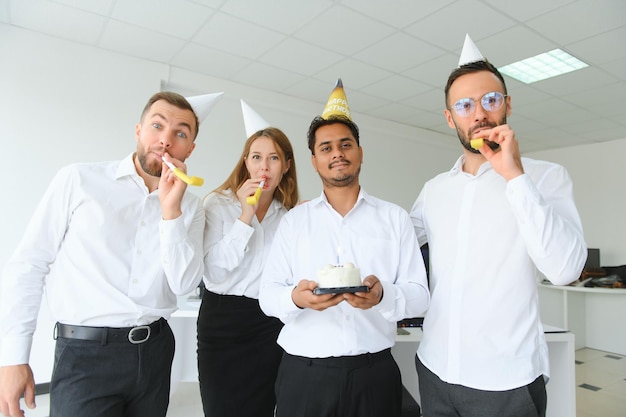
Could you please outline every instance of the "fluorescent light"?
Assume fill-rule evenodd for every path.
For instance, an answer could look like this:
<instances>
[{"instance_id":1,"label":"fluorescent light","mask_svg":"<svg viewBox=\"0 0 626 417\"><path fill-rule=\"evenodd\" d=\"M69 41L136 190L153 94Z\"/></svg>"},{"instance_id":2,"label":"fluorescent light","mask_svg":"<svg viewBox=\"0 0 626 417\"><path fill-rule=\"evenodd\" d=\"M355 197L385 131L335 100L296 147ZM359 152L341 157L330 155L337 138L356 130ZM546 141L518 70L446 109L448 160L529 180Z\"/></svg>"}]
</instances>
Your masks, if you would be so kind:
<instances>
[{"instance_id":1,"label":"fluorescent light","mask_svg":"<svg viewBox=\"0 0 626 417\"><path fill-rule=\"evenodd\" d=\"M559 49L554 50L507 65L498 69L500 72L527 84L574 71L588 66L589 65Z\"/></svg>"}]
</instances>

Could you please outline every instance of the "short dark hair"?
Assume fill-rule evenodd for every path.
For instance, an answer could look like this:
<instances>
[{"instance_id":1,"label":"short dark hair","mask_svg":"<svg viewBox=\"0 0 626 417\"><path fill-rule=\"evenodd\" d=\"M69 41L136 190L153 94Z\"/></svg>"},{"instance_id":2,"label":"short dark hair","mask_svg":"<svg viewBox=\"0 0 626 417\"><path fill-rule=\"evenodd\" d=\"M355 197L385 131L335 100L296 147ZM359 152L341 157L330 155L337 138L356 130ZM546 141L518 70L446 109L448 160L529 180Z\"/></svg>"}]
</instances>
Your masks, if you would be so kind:
<instances>
[{"instance_id":1,"label":"short dark hair","mask_svg":"<svg viewBox=\"0 0 626 417\"><path fill-rule=\"evenodd\" d=\"M322 116L316 116L311 123L307 134L308 142L308 146L313 156L315 153L314 149L315 143L315 132L321 127L338 123L347 126L350 130L356 141L358 146L360 146L359 129L357 125L349 118L343 115L332 115L325 118L320 117Z\"/></svg>"},{"instance_id":2,"label":"short dark hair","mask_svg":"<svg viewBox=\"0 0 626 417\"><path fill-rule=\"evenodd\" d=\"M453 70L449 76L445 89L445 105L447 110L450 107L448 103L449 91L453 83L460 77L467 74L483 71L487 71L493 73L501 82L504 89L504 95L508 95L505 81L502 75L495 66L486 59L462 65Z\"/></svg>"},{"instance_id":3,"label":"short dark hair","mask_svg":"<svg viewBox=\"0 0 626 417\"><path fill-rule=\"evenodd\" d=\"M193 108L184 96L174 92L164 91L156 93L149 99L144 108L142 112L140 120L143 121L144 117L154 103L160 100L163 100L172 105L185 110L190 110L194 114L195 122L195 132L193 139L197 137L199 130L199 121L198 117Z\"/></svg>"}]
</instances>

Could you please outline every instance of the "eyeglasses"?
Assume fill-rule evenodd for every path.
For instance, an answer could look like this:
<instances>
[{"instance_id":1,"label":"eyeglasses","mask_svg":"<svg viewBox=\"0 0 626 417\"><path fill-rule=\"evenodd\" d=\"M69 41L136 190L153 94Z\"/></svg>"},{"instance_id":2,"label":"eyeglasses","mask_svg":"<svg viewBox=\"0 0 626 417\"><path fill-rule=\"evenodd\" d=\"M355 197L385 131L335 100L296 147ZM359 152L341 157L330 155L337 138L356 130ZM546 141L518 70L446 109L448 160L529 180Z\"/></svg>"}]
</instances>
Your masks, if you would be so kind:
<instances>
[{"instance_id":1,"label":"eyeglasses","mask_svg":"<svg viewBox=\"0 0 626 417\"><path fill-rule=\"evenodd\" d=\"M470 117L474 112L476 107L475 102L479 100L481 105L487 112L495 112L501 108L507 95L504 95L499 92L489 92L484 95L478 100L471 98L463 98L455 102L449 110L453 110L459 117Z\"/></svg>"}]
</instances>

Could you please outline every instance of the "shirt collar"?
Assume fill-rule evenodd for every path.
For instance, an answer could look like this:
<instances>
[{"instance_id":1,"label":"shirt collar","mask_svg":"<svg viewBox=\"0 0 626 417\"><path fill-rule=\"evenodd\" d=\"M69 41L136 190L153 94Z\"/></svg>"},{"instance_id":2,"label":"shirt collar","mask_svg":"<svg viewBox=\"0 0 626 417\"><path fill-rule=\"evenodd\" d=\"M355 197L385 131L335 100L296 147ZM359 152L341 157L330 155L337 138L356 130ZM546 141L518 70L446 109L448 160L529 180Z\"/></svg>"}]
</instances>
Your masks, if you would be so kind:
<instances>
[{"instance_id":1,"label":"shirt collar","mask_svg":"<svg viewBox=\"0 0 626 417\"><path fill-rule=\"evenodd\" d=\"M367 193L361 185L358 197L353 209L359 205L366 203L375 206L376 202L374 198ZM330 207L330 203L329 203L325 194L322 189L320 196L310 201L311 204L316 205L324 204Z\"/></svg>"},{"instance_id":2,"label":"shirt collar","mask_svg":"<svg viewBox=\"0 0 626 417\"><path fill-rule=\"evenodd\" d=\"M118 166L116 174L115 179L119 179L126 176L139 176L134 165L133 157L134 155L134 151L122 160L120 162Z\"/></svg>"},{"instance_id":3,"label":"shirt collar","mask_svg":"<svg viewBox=\"0 0 626 417\"><path fill-rule=\"evenodd\" d=\"M465 162L465 155L461 155L457 160L451 169L450 172L451 175L456 175L463 172L463 166ZM492 169L490 162L486 161L479 167L476 176L480 176L485 172Z\"/></svg>"},{"instance_id":4,"label":"shirt collar","mask_svg":"<svg viewBox=\"0 0 626 417\"><path fill-rule=\"evenodd\" d=\"M450 171L451 174L457 174L461 172L462 172L462 168L465 160L465 156L463 155L461 155L457 160Z\"/></svg>"},{"instance_id":5,"label":"shirt collar","mask_svg":"<svg viewBox=\"0 0 626 417\"><path fill-rule=\"evenodd\" d=\"M143 189L149 194L154 194L158 194L158 187L151 193L149 191L142 177L138 173L134 164L134 159L135 153L133 152L119 162L115 178L116 180L120 180L127 177L133 180L139 187Z\"/></svg>"}]
</instances>

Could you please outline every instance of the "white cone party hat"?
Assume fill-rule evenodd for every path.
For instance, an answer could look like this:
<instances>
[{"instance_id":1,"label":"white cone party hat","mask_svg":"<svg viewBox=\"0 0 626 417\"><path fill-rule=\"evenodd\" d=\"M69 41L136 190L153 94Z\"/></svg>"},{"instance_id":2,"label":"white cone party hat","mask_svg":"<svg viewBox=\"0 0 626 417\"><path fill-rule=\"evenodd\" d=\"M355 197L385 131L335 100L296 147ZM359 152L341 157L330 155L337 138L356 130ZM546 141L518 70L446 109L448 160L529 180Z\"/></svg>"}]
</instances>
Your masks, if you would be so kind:
<instances>
[{"instance_id":1,"label":"white cone party hat","mask_svg":"<svg viewBox=\"0 0 626 417\"><path fill-rule=\"evenodd\" d=\"M479 61L484 61L485 59L481 53L468 34L466 34L458 65L460 67L463 65Z\"/></svg>"},{"instance_id":2,"label":"white cone party hat","mask_svg":"<svg viewBox=\"0 0 626 417\"><path fill-rule=\"evenodd\" d=\"M267 122L257 113L242 99L241 104L245 130L247 139L252 136L252 135L260 130L270 127L270 124Z\"/></svg>"},{"instance_id":3,"label":"white cone party hat","mask_svg":"<svg viewBox=\"0 0 626 417\"><path fill-rule=\"evenodd\" d=\"M225 93L220 92L218 93L213 93L209 94L186 97L187 101L189 102L197 116L199 123L200 123L206 118L222 95Z\"/></svg>"}]
</instances>

